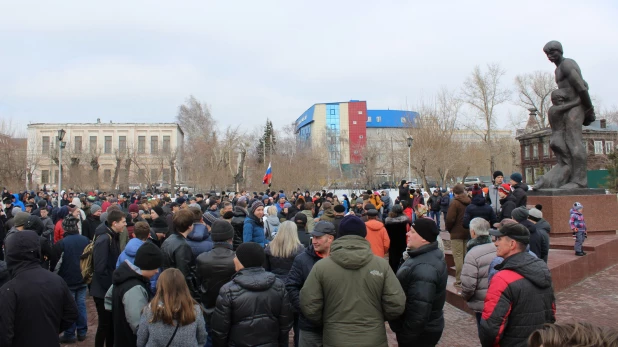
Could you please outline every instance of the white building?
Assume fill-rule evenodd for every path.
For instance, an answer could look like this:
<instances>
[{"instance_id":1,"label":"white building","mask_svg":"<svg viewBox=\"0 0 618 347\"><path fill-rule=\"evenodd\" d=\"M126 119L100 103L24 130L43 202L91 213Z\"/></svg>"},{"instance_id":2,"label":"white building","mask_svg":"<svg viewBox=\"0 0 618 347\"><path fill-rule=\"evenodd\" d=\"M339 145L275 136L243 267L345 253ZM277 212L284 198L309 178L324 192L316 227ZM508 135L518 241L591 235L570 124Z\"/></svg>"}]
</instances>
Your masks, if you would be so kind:
<instances>
[{"instance_id":1,"label":"white building","mask_svg":"<svg viewBox=\"0 0 618 347\"><path fill-rule=\"evenodd\" d=\"M177 183L181 178L180 165L182 161L184 134L177 123L101 123L98 119L97 123L37 123L28 125L28 160L33 176L33 184L41 186L45 184L54 189L58 182L58 135L61 128L66 132L62 140L65 144L62 154L63 172L62 188L87 189L102 189L115 190L137 185L168 184L172 182L172 172Z\"/></svg>"}]
</instances>

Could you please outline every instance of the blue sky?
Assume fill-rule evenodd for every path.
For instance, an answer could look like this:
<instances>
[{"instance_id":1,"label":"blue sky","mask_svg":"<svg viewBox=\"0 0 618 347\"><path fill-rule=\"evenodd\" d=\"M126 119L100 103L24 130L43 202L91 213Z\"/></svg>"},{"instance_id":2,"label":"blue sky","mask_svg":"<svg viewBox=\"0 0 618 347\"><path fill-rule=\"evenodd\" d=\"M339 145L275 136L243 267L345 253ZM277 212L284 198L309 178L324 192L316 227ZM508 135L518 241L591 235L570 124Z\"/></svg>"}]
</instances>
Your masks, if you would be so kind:
<instances>
[{"instance_id":1,"label":"blue sky","mask_svg":"<svg viewBox=\"0 0 618 347\"><path fill-rule=\"evenodd\" d=\"M292 122L314 103L356 99L367 100L369 109L414 107L422 98L427 99L443 86L454 89L459 87L475 66L498 61L508 72L502 83L511 88L515 75L538 70L553 71L554 67L543 54L542 47L547 41L555 39L563 43L565 54L578 62L594 96L606 107L618 104L617 83L609 78L618 75L618 46L614 43L618 34L618 9L615 1L466 1L427 2L423 1L192 1L116 1L98 2L76 1L11 1L0 0L0 118L11 119L22 130L30 122L94 122L99 117L104 122L166 122L174 119L178 106L191 94L210 105L219 126L239 125L250 131L270 117L277 128ZM506 105L500 109L500 125L506 126L508 114L523 112L518 106Z\"/></svg>"}]
</instances>

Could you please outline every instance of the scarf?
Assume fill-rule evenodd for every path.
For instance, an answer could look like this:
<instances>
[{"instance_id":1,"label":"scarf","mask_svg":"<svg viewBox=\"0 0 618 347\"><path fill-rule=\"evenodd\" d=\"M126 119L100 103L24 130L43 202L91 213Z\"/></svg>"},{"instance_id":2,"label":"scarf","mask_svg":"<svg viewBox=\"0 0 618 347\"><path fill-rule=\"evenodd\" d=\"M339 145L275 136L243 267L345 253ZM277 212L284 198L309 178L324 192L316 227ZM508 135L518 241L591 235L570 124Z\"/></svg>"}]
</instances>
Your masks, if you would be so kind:
<instances>
[{"instance_id":1,"label":"scarf","mask_svg":"<svg viewBox=\"0 0 618 347\"><path fill-rule=\"evenodd\" d=\"M492 243L491 236L487 235L481 235L483 236L478 236L474 239L470 239L467 243L467 251L470 251L473 247L484 244L491 243Z\"/></svg>"}]
</instances>

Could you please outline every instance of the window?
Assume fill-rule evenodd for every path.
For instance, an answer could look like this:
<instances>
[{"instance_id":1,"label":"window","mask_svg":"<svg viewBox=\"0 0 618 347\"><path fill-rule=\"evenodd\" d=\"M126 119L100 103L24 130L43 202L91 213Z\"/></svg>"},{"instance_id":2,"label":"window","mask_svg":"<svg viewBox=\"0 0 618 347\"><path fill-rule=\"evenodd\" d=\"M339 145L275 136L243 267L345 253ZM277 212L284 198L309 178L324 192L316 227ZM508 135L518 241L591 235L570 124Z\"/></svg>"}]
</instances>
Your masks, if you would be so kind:
<instances>
[{"instance_id":1,"label":"window","mask_svg":"<svg viewBox=\"0 0 618 347\"><path fill-rule=\"evenodd\" d=\"M103 173L103 181L106 183L110 183L111 181L111 169L105 169Z\"/></svg>"},{"instance_id":2,"label":"window","mask_svg":"<svg viewBox=\"0 0 618 347\"><path fill-rule=\"evenodd\" d=\"M610 154L614 152L614 142L612 141L605 141L605 150L606 154Z\"/></svg>"},{"instance_id":3,"label":"window","mask_svg":"<svg viewBox=\"0 0 618 347\"><path fill-rule=\"evenodd\" d=\"M90 136L89 145L89 150L92 152L96 150L97 148L97 136Z\"/></svg>"},{"instance_id":4,"label":"window","mask_svg":"<svg viewBox=\"0 0 618 347\"><path fill-rule=\"evenodd\" d=\"M358 123L355 121L352 122L354 126L355 125Z\"/></svg>"},{"instance_id":5,"label":"window","mask_svg":"<svg viewBox=\"0 0 618 347\"><path fill-rule=\"evenodd\" d=\"M157 154L158 152L158 136L151 136L151 154Z\"/></svg>"},{"instance_id":6,"label":"window","mask_svg":"<svg viewBox=\"0 0 618 347\"><path fill-rule=\"evenodd\" d=\"M58 183L59 171L60 170L55 170L54 173L54 183Z\"/></svg>"},{"instance_id":7,"label":"window","mask_svg":"<svg viewBox=\"0 0 618 347\"><path fill-rule=\"evenodd\" d=\"M110 154L112 150L112 136L105 136L104 139L104 153L106 154Z\"/></svg>"},{"instance_id":8,"label":"window","mask_svg":"<svg viewBox=\"0 0 618 347\"><path fill-rule=\"evenodd\" d=\"M371 122L372 120L371 121L371 116L368 116L367 118L367 122Z\"/></svg>"},{"instance_id":9,"label":"window","mask_svg":"<svg viewBox=\"0 0 618 347\"><path fill-rule=\"evenodd\" d=\"M126 136L120 136L118 137L119 141L119 152L121 153L125 153L126 151L126 147L127 145L126 140Z\"/></svg>"},{"instance_id":10,"label":"window","mask_svg":"<svg viewBox=\"0 0 618 347\"><path fill-rule=\"evenodd\" d=\"M162 172L162 180L169 183L170 181L170 169L163 169Z\"/></svg>"},{"instance_id":11,"label":"window","mask_svg":"<svg viewBox=\"0 0 618 347\"><path fill-rule=\"evenodd\" d=\"M547 143L543 143L543 157L545 158L549 157L549 144Z\"/></svg>"},{"instance_id":12,"label":"window","mask_svg":"<svg viewBox=\"0 0 618 347\"><path fill-rule=\"evenodd\" d=\"M526 168L525 171L525 176L526 174L525 181L528 184L533 184L534 182L532 175L532 168Z\"/></svg>"},{"instance_id":13,"label":"window","mask_svg":"<svg viewBox=\"0 0 618 347\"><path fill-rule=\"evenodd\" d=\"M42 170L41 173L41 182L42 184L46 184L50 183L49 180L49 170Z\"/></svg>"},{"instance_id":14,"label":"window","mask_svg":"<svg viewBox=\"0 0 618 347\"><path fill-rule=\"evenodd\" d=\"M381 122L381 116L377 116L376 118L376 122L379 122L377 123Z\"/></svg>"},{"instance_id":15,"label":"window","mask_svg":"<svg viewBox=\"0 0 618 347\"><path fill-rule=\"evenodd\" d=\"M336 113L335 114L336 110L333 108L332 107L329 111L330 115L335 115Z\"/></svg>"},{"instance_id":16,"label":"window","mask_svg":"<svg viewBox=\"0 0 618 347\"><path fill-rule=\"evenodd\" d=\"M171 139L170 141L170 136L163 136L163 148L162 148L164 153L170 153L170 145Z\"/></svg>"},{"instance_id":17,"label":"window","mask_svg":"<svg viewBox=\"0 0 618 347\"><path fill-rule=\"evenodd\" d=\"M363 114L363 111L358 111L358 114L361 115Z\"/></svg>"},{"instance_id":18,"label":"window","mask_svg":"<svg viewBox=\"0 0 618 347\"><path fill-rule=\"evenodd\" d=\"M530 157L530 149L528 145L524 146L524 157L525 159L529 159Z\"/></svg>"},{"instance_id":19,"label":"window","mask_svg":"<svg viewBox=\"0 0 618 347\"><path fill-rule=\"evenodd\" d=\"M74 152L77 153L81 153L82 149L82 136L75 136L74 139Z\"/></svg>"},{"instance_id":20,"label":"window","mask_svg":"<svg viewBox=\"0 0 618 347\"><path fill-rule=\"evenodd\" d=\"M50 148L50 137L48 136L43 136L42 141L42 153L45 154L49 154Z\"/></svg>"},{"instance_id":21,"label":"window","mask_svg":"<svg viewBox=\"0 0 618 347\"><path fill-rule=\"evenodd\" d=\"M158 177L158 173L157 169L151 169L151 174L150 172L151 177L151 181L157 181Z\"/></svg>"},{"instance_id":22,"label":"window","mask_svg":"<svg viewBox=\"0 0 618 347\"><path fill-rule=\"evenodd\" d=\"M138 153L142 154L145 153L145 136L138 136Z\"/></svg>"},{"instance_id":23,"label":"window","mask_svg":"<svg viewBox=\"0 0 618 347\"><path fill-rule=\"evenodd\" d=\"M532 144L533 154L533 158L536 159L538 158L538 144L534 144L533 146Z\"/></svg>"},{"instance_id":24,"label":"window","mask_svg":"<svg viewBox=\"0 0 618 347\"><path fill-rule=\"evenodd\" d=\"M596 155L603 154L603 142L601 141L594 141L594 154Z\"/></svg>"}]
</instances>

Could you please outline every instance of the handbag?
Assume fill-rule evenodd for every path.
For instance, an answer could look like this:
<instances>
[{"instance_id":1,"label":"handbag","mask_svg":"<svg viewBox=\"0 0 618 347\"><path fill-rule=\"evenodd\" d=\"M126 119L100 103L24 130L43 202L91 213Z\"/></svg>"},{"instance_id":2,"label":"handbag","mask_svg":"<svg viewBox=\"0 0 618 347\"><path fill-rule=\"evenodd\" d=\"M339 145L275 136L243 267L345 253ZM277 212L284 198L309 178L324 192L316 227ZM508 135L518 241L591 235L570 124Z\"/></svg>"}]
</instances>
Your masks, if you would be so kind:
<instances>
[{"instance_id":1,"label":"handbag","mask_svg":"<svg viewBox=\"0 0 618 347\"><path fill-rule=\"evenodd\" d=\"M169 347L171 344L176 334L179 327L179 322L177 322L177 325L173 333L173 334L170 339L166 346L167 347Z\"/></svg>"}]
</instances>

